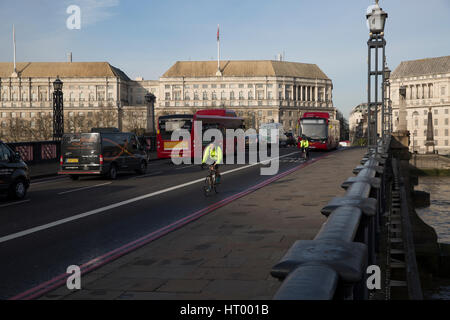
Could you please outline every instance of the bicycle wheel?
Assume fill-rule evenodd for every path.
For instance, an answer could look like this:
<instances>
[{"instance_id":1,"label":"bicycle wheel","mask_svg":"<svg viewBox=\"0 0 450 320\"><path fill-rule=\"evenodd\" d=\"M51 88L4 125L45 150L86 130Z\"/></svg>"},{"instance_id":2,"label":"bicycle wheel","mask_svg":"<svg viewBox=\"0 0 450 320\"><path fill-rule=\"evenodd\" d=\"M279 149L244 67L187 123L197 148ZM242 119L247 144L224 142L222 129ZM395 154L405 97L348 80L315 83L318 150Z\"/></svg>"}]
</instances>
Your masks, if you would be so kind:
<instances>
[{"instance_id":1,"label":"bicycle wheel","mask_svg":"<svg viewBox=\"0 0 450 320\"><path fill-rule=\"evenodd\" d=\"M207 177L206 178L204 184L204 188L203 186L205 196L208 196L211 191L212 191L211 188L210 176L209 176Z\"/></svg>"},{"instance_id":2,"label":"bicycle wheel","mask_svg":"<svg viewBox=\"0 0 450 320\"><path fill-rule=\"evenodd\" d=\"M213 187L216 194L218 193L218 186L215 180L216 178L215 174L214 176Z\"/></svg>"}]
</instances>

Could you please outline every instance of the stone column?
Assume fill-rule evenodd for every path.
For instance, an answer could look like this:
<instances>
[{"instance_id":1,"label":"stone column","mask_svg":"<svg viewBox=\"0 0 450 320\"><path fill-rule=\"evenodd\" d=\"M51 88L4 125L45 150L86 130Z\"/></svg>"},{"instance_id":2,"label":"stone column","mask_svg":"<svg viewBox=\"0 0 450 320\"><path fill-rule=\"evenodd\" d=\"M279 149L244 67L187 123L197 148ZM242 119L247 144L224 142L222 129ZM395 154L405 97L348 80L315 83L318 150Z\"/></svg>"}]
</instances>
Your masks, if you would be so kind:
<instances>
[{"instance_id":1,"label":"stone column","mask_svg":"<svg viewBox=\"0 0 450 320\"><path fill-rule=\"evenodd\" d=\"M409 148L409 132L407 129L407 124L406 119L407 115L406 106L406 88L405 86L401 86L399 90L399 122L398 126L397 131L393 133L393 135L404 147Z\"/></svg>"},{"instance_id":2,"label":"stone column","mask_svg":"<svg viewBox=\"0 0 450 320\"><path fill-rule=\"evenodd\" d=\"M429 109L428 113L427 132L426 140L425 144L426 148L426 153L429 154L433 154L435 153L434 134L433 120L432 115L432 111L430 106Z\"/></svg>"}]
</instances>

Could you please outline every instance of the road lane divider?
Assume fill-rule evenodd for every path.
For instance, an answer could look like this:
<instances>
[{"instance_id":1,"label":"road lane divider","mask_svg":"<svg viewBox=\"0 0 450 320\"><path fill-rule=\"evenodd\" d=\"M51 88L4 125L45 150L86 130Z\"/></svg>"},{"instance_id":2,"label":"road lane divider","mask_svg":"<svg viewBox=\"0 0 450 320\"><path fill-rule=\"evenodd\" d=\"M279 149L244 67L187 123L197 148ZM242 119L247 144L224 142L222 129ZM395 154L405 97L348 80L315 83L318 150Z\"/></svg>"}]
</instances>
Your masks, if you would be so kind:
<instances>
[{"instance_id":1,"label":"road lane divider","mask_svg":"<svg viewBox=\"0 0 450 320\"><path fill-rule=\"evenodd\" d=\"M12 234L0 237L0 243L2 243L19 238L38 232L64 224L70 222L101 213L129 204L179 189L204 181L205 177L178 185L147 194L119 202L106 206L59 220L25 230ZM248 165L220 173L221 175L225 175L252 167L260 164L262 162L258 162L253 164ZM271 159L271 160L275 160L300 153L299 151L295 152Z\"/></svg>"},{"instance_id":2,"label":"road lane divider","mask_svg":"<svg viewBox=\"0 0 450 320\"><path fill-rule=\"evenodd\" d=\"M10 203L5 203L7 204L0 205L0 208L7 207L14 205L26 203L31 201L31 199L25 199L27 200L18 201Z\"/></svg>"},{"instance_id":3,"label":"road lane divider","mask_svg":"<svg viewBox=\"0 0 450 320\"><path fill-rule=\"evenodd\" d=\"M98 187L108 185L113 183L111 182L107 182L105 183L99 184L91 186L88 186L80 188L70 190L58 193L58 195L62 195L75 192L81 191Z\"/></svg>"},{"instance_id":4,"label":"road lane divider","mask_svg":"<svg viewBox=\"0 0 450 320\"><path fill-rule=\"evenodd\" d=\"M145 245L162 237L167 234L180 228L194 221L211 212L253 192L298 170L304 167L314 163L335 152L332 152L325 155L315 158L296 166L251 187L228 197L200 210L193 213L149 234L135 240L109 252L93 259L85 263L80 266L81 275L88 273L137 249ZM29 300L37 298L57 288L66 283L66 280L69 275L67 273L63 273L54 278L28 290L13 297L9 300ZM226 172L228 173L237 171L234 169ZM202 181L205 179L199 179Z\"/></svg>"}]
</instances>

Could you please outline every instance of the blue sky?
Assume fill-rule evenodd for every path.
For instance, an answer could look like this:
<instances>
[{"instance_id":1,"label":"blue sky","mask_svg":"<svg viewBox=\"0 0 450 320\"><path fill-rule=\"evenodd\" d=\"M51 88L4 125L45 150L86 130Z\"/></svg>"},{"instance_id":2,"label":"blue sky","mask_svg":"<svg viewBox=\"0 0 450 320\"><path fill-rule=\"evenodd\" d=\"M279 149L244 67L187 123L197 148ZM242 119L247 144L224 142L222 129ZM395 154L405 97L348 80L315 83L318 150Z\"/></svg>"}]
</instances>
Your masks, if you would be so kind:
<instances>
[{"instance_id":1,"label":"blue sky","mask_svg":"<svg viewBox=\"0 0 450 320\"><path fill-rule=\"evenodd\" d=\"M365 10L374 0L275 0L221 0L160 1L152 0L21 0L11 1L1 0L0 5L0 61L12 61L11 29L13 22L16 27L17 61L65 61L67 52L73 52L74 61L107 61L120 68L132 78L142 76L146 79L158 79L176 60L203 60L216 59L216 38L217 24L221 25L221 59L247 60L254 59L275 59L276 54L284 52L287 61L315 63L334 81L334 105L347 116L353 107L366 99L367 68L366 64L368 31L366 25ZM387 59L389 65L393 70L401 61L429 57L450 55L450 0L381 0L380 5L389 15L386 27ZM80 5L82 12L81 30L70 30L66 28L67 8L71 4Z\"/></svg>"}]
</instances>

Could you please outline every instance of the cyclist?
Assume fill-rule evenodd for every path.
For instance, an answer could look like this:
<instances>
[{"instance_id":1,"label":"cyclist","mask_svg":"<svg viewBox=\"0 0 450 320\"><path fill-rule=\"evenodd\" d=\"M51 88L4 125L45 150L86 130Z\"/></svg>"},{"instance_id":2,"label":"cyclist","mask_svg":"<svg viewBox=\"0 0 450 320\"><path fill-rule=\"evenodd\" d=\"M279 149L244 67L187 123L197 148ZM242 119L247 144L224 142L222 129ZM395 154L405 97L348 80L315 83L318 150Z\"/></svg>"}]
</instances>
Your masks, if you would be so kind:
<instances>
[{"instance_id":1,"label":"cyclist","mask_svg":"<svg viewBox=\"0 0 450 320\"><path fill-rule=\"evenodd\" d=\"M205 148L202 163L202 168L205 163L212 165L216 173L216 183L220 183L220 179L219 164L222 164L223 155L221 147L215 142L214 138L209 145Z\"/></svg>"},{"instance_id":2,"label":"cyclist","mask_svg":"<svg viewBox=\"0 0 450 320\"><path fill-rule=\"evenodd\" d=\"M302 139L300 143L300 146L305 156L306 159L308 155L309 142L306 136L304 135L303 134Z\"/></svg>"}]
</instances>

